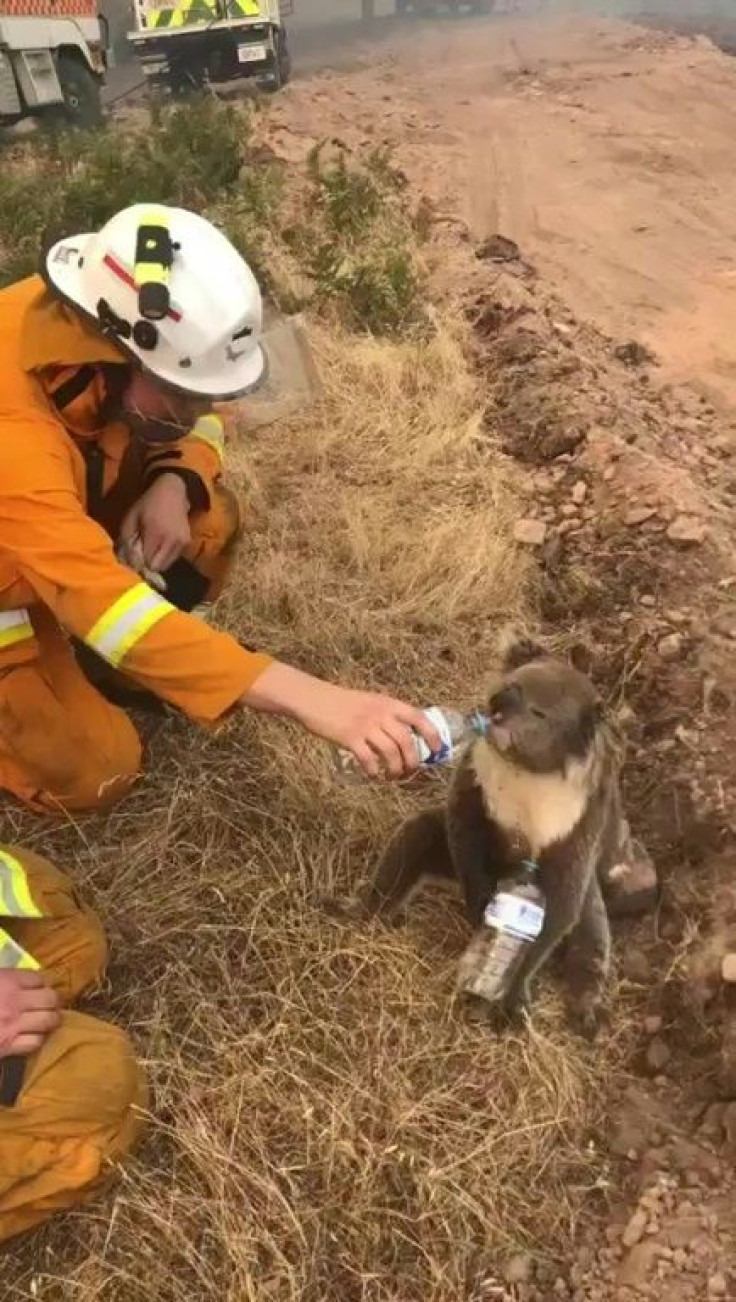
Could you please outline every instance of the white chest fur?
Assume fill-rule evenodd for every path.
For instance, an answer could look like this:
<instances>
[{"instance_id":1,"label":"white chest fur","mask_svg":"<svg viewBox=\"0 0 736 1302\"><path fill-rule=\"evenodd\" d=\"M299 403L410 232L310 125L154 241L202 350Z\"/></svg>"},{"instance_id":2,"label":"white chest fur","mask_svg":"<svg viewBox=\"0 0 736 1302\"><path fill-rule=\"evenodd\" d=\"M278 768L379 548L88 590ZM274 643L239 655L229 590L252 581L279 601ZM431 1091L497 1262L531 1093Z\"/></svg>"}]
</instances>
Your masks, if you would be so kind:
<instances>
[{"instance_id":1,"label":"white chest fur","mask_svg":"<svg viewBox=\"0 0 736 1302\"><path fill-rule=\"evenodd\" d=\"M481 740L474 744L472 756L476 777L488 814L510 835L516 834L528 842L530 855L536 858L546 846L567 837L583 816L588 799L589 763L571 763L565 774L534 774L516 767Z\"/></svg>"}]
</instances>

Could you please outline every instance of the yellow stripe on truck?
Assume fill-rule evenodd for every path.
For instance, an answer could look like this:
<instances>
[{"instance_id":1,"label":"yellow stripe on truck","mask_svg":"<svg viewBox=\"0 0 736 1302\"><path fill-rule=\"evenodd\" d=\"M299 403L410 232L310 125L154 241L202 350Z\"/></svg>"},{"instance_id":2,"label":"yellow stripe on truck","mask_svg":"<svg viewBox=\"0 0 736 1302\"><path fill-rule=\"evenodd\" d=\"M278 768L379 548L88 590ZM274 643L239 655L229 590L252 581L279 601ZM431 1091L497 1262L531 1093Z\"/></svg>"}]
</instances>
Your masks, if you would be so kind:
<instances>
[{"instance_id":1,"label":"yellow stripe on truck","mask_svg":"<svg viewBox=\"0 0 736 1302\"><path fill-rule=\"evenodd\" d=\"M84 640L88 646L113 666L119 666L132 649L159 622L174 611L174 607L143 581L135 585L114 602L89 631Z\"/></svg>"}]
</instances>

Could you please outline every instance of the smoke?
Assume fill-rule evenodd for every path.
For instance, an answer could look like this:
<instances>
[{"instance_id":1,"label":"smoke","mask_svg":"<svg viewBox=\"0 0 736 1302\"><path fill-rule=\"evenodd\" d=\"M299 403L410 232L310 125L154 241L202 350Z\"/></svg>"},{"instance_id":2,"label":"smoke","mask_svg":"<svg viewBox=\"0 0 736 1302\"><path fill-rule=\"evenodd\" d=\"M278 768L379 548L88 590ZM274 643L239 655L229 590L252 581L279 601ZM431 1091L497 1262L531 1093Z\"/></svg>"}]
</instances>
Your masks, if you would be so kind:
<instances>
[{"instance_id":1,"label":"smoke","mask_svg":"<svg viewBox=\"0 0 736 1302\"><path fill-rule=\"evenodd\" d=\"M593 14L614 18L649 17L655 19L685 20L694 27L717 20L736 20L736 0L541 0L540 9L549 13L572 14ZM522 0L521 9L526 7Z\"/></svg>"}]
</instances>

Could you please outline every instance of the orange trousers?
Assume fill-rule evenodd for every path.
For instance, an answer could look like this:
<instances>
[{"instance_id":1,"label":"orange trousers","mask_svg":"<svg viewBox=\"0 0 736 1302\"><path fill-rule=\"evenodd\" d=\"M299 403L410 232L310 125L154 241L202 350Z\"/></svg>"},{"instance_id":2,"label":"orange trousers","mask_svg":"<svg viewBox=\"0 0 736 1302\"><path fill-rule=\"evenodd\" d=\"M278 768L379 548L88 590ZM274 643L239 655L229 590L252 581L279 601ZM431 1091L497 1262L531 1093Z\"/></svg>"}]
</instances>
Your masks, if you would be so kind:
<instances>
[{"instance_id":1,"label":"orange trousers","mask_svg":"<svg viewBox=\"0 0 736 1302\"><path fill-rule=\"evenodd\" d=\"M0 1242L31 1228L52 1214L70 1207L100 1186L135 1143L143 1126L142 1110L148 1104L145 1083L126 1035L119 1028L77 1012L64 1010L60 1027L51 1034L40 1051L27 1059L24 1083L14 1107L0 1107ZM69 880L43 858L14 847L10 850L23 864L34 901L45 916L37 920L2 920L2 926L40 963L49 984L56 988L64 1005L98 982L106 964L107 948L100 921L76 899Z\"/></svg>"},{"instance_id":2,"label":"orange trousers","mask_svg":"<svg viewBox=\"0 0 736 1302\"><path fill-rule=\"evenodd\" d=\"M39 651L33 660L22 661L12 646L0 654L0 787L39 811L86 810L111 806L127 792L141 770L142 754L139 736L124 711L106 700L85 675L65 634L47 610L38 606L31 609ZM235 543L240 529L240 510L234 495L224 487L217 488L209 509L190 516L192 538L183 558L188 564L180 600L175 591L166 592L169 600L187 610L200 601L213 601L219 596L231 568Z\"/></svg>"}]
</instances>

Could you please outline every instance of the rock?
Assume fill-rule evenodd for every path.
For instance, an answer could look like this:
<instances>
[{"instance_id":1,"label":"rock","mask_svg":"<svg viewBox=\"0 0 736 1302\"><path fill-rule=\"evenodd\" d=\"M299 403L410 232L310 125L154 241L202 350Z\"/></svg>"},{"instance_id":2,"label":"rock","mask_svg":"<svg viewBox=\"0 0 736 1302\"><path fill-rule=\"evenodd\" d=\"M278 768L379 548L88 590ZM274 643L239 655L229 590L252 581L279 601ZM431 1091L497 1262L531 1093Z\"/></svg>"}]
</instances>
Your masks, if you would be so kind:
<instances>
[{"instance_id":1,"label":"rock","mask_svg":"<svg viewBox=\"0 0 736 1302\"><path fill-rule=\"evenodd\" d=\"M607 906L611 917L625 916L650 911L656 906L658 893L658 882L655 867L643 846L636 842L632 847L636 857L614 865L607 881L603 883Z\"/></svg>"},{"instance_id":2,"label":"rock","mask_svg":"<svg viewBox=\"0 0 736 1302\"><path fill-rule=\"evenodd\" d=\"M724 1127L724 1120L727 1110L728 1105L721 1103L713 1103L707 1107L700 1126L700 1133L707 1138L714 1140L719 1138Z\"/></svg>"},{"instance_id":3,"label":"rock","mask_svg":"<svg viewBox=\"0 0 736 1302\"><path fill-rule=\"evenodd\" d=\"M533 1258L527 1253L518 1253L511 1257L507 1262L504 1268L503 1273L506 1283L513 1285L526 1283L531 1280L533 1273Z\"/></svg>"},{"instance_id":4,"label":"rock","mask_svg":"<svg viewBox=\"0 0 736 1302\"><path fill-rule=\"evenodd\" d=\"M531 518L524 518L517 521L514 527L514 540L521 545L535 547L544 545L547 532L547 526L542 520Z\"/></svg>"},{"instance_id":5,"label":"rock","mask_svg":"<svg viewBox=\"0 0 736 1302\"><path fill-rule=\"evenodd\" d=\"M569 519L577 516L578 512L578 508L574 503L570 502L571 503L564 503L560 510L561 515Z\"/></svg>"},{"instance_id":6,"label":"rock","mask_svg":"<svg viewBox=\"0 0 736 1302\"><path fill-rule=\"evenodd\" d=\"M651 1240L635 1245L623 1260L618 1270L617 1281L619 1286L636 1289L642 1288L647 1282L653 1267L659 1256L660 1245Z\"/></svg>"},{"instance_id":7,"label":"rock","mask_svg":"<svg viewBox=\"0 0 736 1302\"><path fill-rule=\"evenodd\" d=\"M486 260L496 263L505 263L520 260L520 251L518 245L512 240L499 234L494 234L475 249L475 256L480 260Z\"/></svg>"},{"instance_id":8,"label":"rock","mask_svg":"<svg viewBox=\"0 0 736 1302\"><path fill-rule=\"evenodd\" d=\"M708 1299L718 1299L726 1297L728 1285L725 1276L720 1272L710 1276L707 1287Z\"/></svg>"},{"instance_id":9,"label":"rock","mask_svg":"<svg viewBox=\"0 0 736 1302\"><path fill-rule=\"evenodd\" d=\"M624 1247L629 1249L638 1244L644 1235L646 1230L648 1219L647 1213L643 1209L639 1208L632 1215L623 1232L621 1241Z\"/></svg>"},{"instance_id":10,"label":"rock","mask_svg":"<svg viewBox=\"0 0 736 1302\"><path fill-rule=\"evenodd\" d=\"M672 661L676 660L680 657L683 646L683 638L679 633L673 632L663 637L659 642L657 646L657 651L661 658L667 661Z\"/></svg>"},{"instance_id":11,"label":"rock","mask_svg":"<svg viewBox=\"0 0 736 1302\"><path fill-rule=\"evenodd\" d=\"M736 1148L736 1103L731 1103L724 1106L721 1120L721 1124L726 1137L729 1144Z\"/></svg>"},{"instance_id":12,"label":"rock","mask_svg":"<svg viewBox=\"0 0 736 1302\"><path fill-rule=\"evenodd\" d=\"M728 953L723 957L721 965L721 977L724 982L728 984L736 984L736 953Z\"/></svg>"},{"instance_id":13,"label":"rock","mask_svg":"<svg viewBox=\"0 0 736 1302\"><path fill-rule=\"evenodd\" d=\"M648 982L651 976L651 965L647 955L640 950L632 947L628 949L623 958L622 968L623 974L628 981L643 984Z\"/></svg>"},{"instance_id":14,"label":"rock","mask_svg":"<svg viewBox=\"0 0 736 1302\"><path fill-rule=\"evenodd\" d=\"M649 1015L644 1020L644 1030L646 1034L652 1036L656 1035L661 1031L663 1023L663 1018L659 1015Z\"/></svg>"},{"instance_id":15,"label":"rock","mask_svg":"<svg viewBox=\"0 0 736 1302\"><path fill-rule=\"evenodd\" d=\"M721 1165L718 1157L703 1146L681 1136L676 1136L668 1146L668 1152L674 1166L686 1174L691 1183L703 1182L716 1185L721 1177Z\"/></svg>"},{"instance_id":16,"label":"rock","mask_svg":"<svg viewBox=\"0 0 736 1302\"><path fill-rule=\"evenodd\" d=\"M678 1250L684 1253L692 1244L697 1237L700 1229L699 1217L692 1215L681 1215L667 1223L664 1233L668 1245L674 1249L674 1257L677 1257Z\"/></svg>"},{"instance_id":17,"label":"rock","mask_svg":"<svg viewBox=\"0 0 736 1302\"><path fill-rule=\"evenodd\" d=\"M727 1098L736 1098L736 1018L732 1015L726 1025L724 1031L721 1049L721 1063L719 1079L721 1088Z\"/></svg>"},{"instance_id":18,"label":"rock","mask_svg":"<svg viewBox=\"0 0 736 1302\"><path fill-rule=\"evenodd\" d=\"M718 615L713 622L713 628L716 633L733 641L736 640L736 616L732 615Z\"/></svg>"},{"instance_id":19,"label":"rock","mask_svg":"<svg viewBox=\"0 0 736 1302\"><path fill-rule=\"evenodd\" d=\"M674 544L684 547L700 544L704 541L706 534L706 527L699 519L690 516L678 515L672 522L666 531L667 537Z\"/></svg>"},{"instance_id":20,"label":"rock","mask_svg":"<svg viewBox=\"0 0 736 1302\"><path fill-rule=\"evenodd\" d=\"M656 1036L649 1045L646 1052L645 1059L647 1067L652 1074L658 1074L662 1072L669 1062L671 1057L671 1050L664 1040L660 1037Z\"/></svg>"},{"instance_id":21,"label":"rock","mask_svg":"<svg viewBox=\"0 0 736 1302\"><path fill-rule=\"evenodd\" d=\"M689 1260L687 1252L682 1248L678 1248L673 1251L672 1258L673 1263L677 1269L681 1270L687 1266Z\"/></svg>"},{"instance_id":22,"label":"rock","mask_svg":"<svg viewBox=\"0 0 736 1302\"><path fill-rule=\"evenodd\" d=\"M584 480L578 480L573 487L571 495L573 503L579 506L583 504L587 496L588 490L588 486Z\"/></svg>"},{"instance_id":23,"label":"rock","mask_svg":"<svg viewBox=\"0 0 736 1302\"><path fill-rule=\"evenodd\" d=\"M624 523L629 527L635 527L644 523L657 514L656 508L651 507L635 507L624 513Z\"/></svg>"},{"instance_id":24,"label":"rock","mask_svg":"<svg viewBox=\"0 0 736 1302\"><path fill-rule=\"evenodd\" d=\"M634 368L656 362L656 356L647 346L635 340L631 340L613 347L613 356L625 365Z\"/></svg>"}]
</instances>

